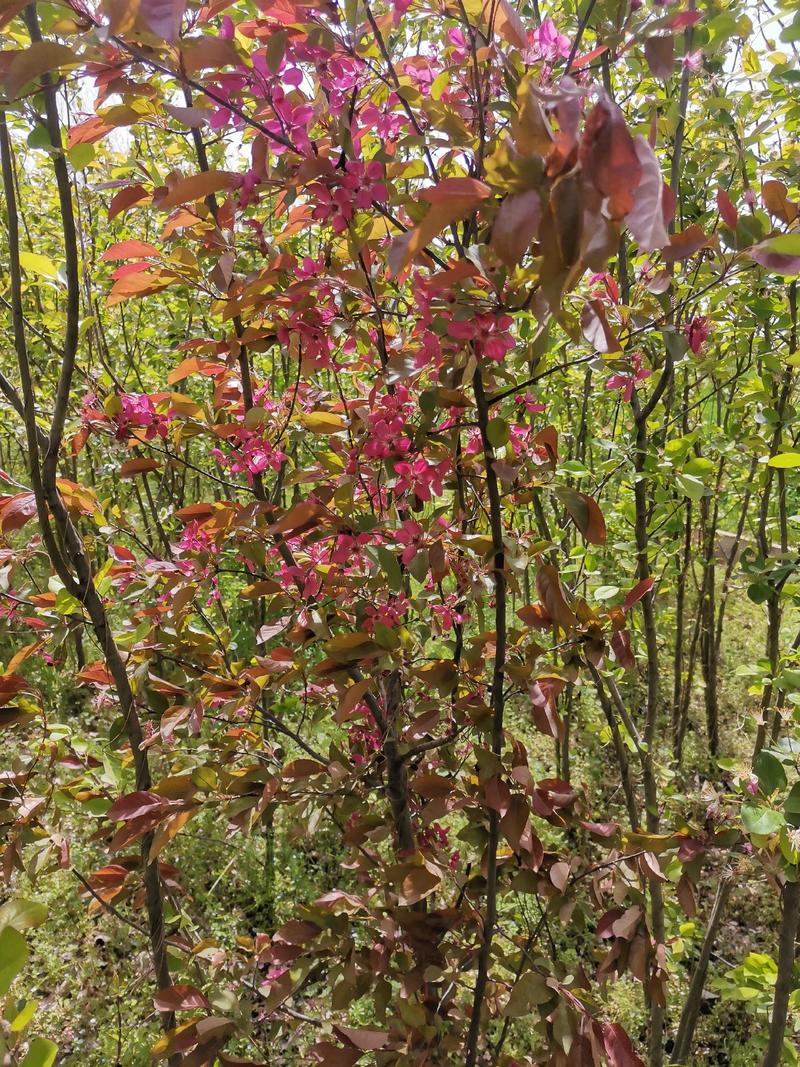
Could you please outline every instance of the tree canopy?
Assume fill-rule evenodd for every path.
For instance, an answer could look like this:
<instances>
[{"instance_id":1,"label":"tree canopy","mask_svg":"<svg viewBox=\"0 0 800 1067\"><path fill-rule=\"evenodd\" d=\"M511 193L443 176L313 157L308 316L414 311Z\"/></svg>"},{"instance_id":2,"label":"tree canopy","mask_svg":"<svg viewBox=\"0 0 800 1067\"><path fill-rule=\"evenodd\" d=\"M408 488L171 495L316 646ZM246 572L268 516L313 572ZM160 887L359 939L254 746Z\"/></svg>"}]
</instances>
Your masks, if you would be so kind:
<instances>
[{"instance_id":1,"label":"tree canopy","mask_svg":"<svg viewBox=\"0 0 800 1067\"><path fill-rule=\"evenodd\" d=\"M587 1067L712 1063L766 1067L798 1063L800 863L800 606L797 276L800 272L799 15L789 1L747 6L737 0L208 0L1 0L0 147L3 192L0 390L0 722L6 755L1 773L0 984L3 1064L233 1065ZM81 987L92 988L91 1023L79 1026Z\"/></svg>"}]
</instances>

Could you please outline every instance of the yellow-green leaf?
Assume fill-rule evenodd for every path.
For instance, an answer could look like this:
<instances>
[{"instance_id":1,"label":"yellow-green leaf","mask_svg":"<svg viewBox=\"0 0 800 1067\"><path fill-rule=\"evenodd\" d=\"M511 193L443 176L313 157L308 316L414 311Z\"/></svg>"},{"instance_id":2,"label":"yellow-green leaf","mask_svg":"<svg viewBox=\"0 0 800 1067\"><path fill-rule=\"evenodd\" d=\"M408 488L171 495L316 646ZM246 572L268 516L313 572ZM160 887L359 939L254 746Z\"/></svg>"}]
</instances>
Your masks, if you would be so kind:
<instances>
[{"instance_id":1,"label":"yellow-green leaf","mask_svg":"<svg viewBox=\"0 0 800 1067\"><path fill-rule=\"evenodd\" d=\"M41 1037L37 1037L31 1043L25 1057L21 1063L21 1067L52 1067L55 1061L58 1050L57 1046L51 1041Z\"/></svg>"},{"instance_id":2,"label":"yellow-green leaf","mask_svg":"<svg viewBox=\"0 0 800 1067\"><path fill-rule=\"evenodd\" d=\"M345 423L342 417L334 413L322 411L315 411L301 414L300 419L305 428L312 432L326 434L332 434L340 431L345 428Z\"/></svg>"},{"instance_id":3,"label":"yellow-green leaf","mask_svg":"<svg viewBox=\"0 0 800 1067\"><path fill-rule=\"evenodd\" d=\"M800 467L800 452L787 452L775 456L770 459L768 465L774 468L784 469Z\"/></svg>"},{"instance_id":4,"label":"yellow-green leaf","mask_svg":"<svg viewBox=\"0 0 800 1067\"><path fill-rule=\"evenodd\" d=\"M28 252L20 252L20 263L24 270L27 272L54 279L58 277L58 267L47 257L41 254Z\"/></svg>"}]
</instances>

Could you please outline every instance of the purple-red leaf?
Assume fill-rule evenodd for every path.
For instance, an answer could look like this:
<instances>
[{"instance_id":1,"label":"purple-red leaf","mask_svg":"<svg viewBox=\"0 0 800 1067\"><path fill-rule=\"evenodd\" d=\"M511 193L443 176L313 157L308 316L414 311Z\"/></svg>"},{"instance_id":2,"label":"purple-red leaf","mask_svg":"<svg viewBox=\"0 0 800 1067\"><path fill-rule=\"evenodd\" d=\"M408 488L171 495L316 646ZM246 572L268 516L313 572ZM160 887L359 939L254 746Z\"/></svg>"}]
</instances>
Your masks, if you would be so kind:
<instances>
[{"instance_id":1,"label":"purple-red leaf","mask_svg":"<svg viewBox=\"0 0 800 1067\"><path fill-rule=\"evenodd\" d=\"M735 231L738 221L738 212L727 191L720 187L717 191L716 198L716 202L719 213L724 222L731 230Z\"/></svg>"},{"instance_id":2,"label":"purple-red leaf","mask_svg":"<svg viewBox=\"0 0 800 1067\"><path fill-rule=\"evenodd\" d=\"M539 195L535 190L529 190L522 193L506 197L497 213L492 230L491 246L498 257L507 267L512 268L519 263L526 251L537 234L541 216L541 203Z\"/></svg>"},{"instance_id":3,"label":"purple-red leaf","mask_svg":"<svg viewBox=\"0 0 800 1067\"><path fill-rule=\"evenodd\" d=\"M645 596L652 588L656 579L651 576L637 583L625 596L622 606L626 612Z\"/></svg>"},{"instance_id":4,"label":"purple-red leaf","mask_svg":"<svg viewBox=\"0 0 800 1067\"><path fill-rule=\"evenodd\" d=\"M669 36L653 36L646 39L644 47L645 57L649 67L654 76L665 81L671 76L674 68L674 45L673 36Z\"/></svg>"},{"instance_id":5,"label":"purple-red leaf","mask_svg":"<svg viewBox=\"0 0 800 1067\"><path fill-rule=\"evenodd\" d=\"M649 252L664 246L669 239L664 219L665 212L664 195L665 188L660 166L652 148L645 138L640 135L635 138L634 145L641 169L641 179L633 195L633 205L626 218L628 229L642 252Z\"/></svg>"}]
</instances>

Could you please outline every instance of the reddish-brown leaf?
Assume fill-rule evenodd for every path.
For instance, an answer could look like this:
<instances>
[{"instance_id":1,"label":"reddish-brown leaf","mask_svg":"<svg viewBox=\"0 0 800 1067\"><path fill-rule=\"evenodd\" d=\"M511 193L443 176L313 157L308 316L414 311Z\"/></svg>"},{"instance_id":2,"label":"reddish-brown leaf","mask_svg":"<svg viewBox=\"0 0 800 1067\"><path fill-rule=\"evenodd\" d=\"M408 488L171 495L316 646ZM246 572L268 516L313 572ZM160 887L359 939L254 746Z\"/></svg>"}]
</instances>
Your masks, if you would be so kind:
<instances>
[{"instance_id":1,"label":"reddish-brown leaf","mask_svg":"<svg viewBox=\"0 0 800 1067\"><path fill-rule=\"evenodd\" d=\"M520 17L509 0L484 0L483 15L492 25L495 32L515 48L524 49L528 46L528 39L526 29Z\"/></svg>"},{"instance_id":2,"label":"reddish-brown leaf","mask_svg":"<svg viewBox=\"0 0 800 1067\"><path fill-rule=\"evenodd\" d=\"M669 240L665 220L665 187L659 162L652 148L646 139L640 135L634 139L634 146L641 168L641 179L633 195L633 203L631 211L626 215L626 224L641 251L648 252L664 246Z\"/></svg>"},{"instance_id":3,"label":"reddish-brown leaf","mask_svg":"<svg viewBox=\"0 0 800 1067\"><path fill-rule=\"evenodd\" d=\"M506 197L497 214L492 228L491 246L498 257L507 267L512 268L519 263L537 234L541 216L541 201L538 193L534 190L527 191Z\"/></svg>"},{"instance_id":4,"label":"reddish-brown leaf","mask_svg":"<svg viewBox=\"0 0 800 1067\"><path fill-rule=\"evenodd\" d=\"M161 990L154 996L153 1002L156 1010L168 1012L183 1010L201 1009L208 1010L210 1006L208 1001L204 994L194 986L186 984L176 984Z\"/></svg>"},{"instance_id":5,"label":"reddish-brown leaf","mask_svg":"<svg viewBox=\"0 0 800 1067\"><path fill-rule=\"evenodd\" d=\"M334 1023L333 1030L340 1039L363 1051L375 1051L385 1046L388 1041L389 1032L347 1027Z\"/></svg>"},{"instance_id":6,"label":"reddish-brown leaf","mask_svg":"<svg viewBox=\"0 0 800 1067\"><path fill-rule=\"evenodd\" d=\"M445 226L470 213L492 192L484 183L472 178L452 178L443 180L435 186L422 191L420 198L432 205L420 224L393 240L387 256L387 261L392 275L396 276L436 237Z\"/></svg>"},{"instance_id":7,"label":"reddish-brown leaf","mask_svg":"<svg viewBox=\"0 0 800 1067\"><path fill-rule=\"evenodd\" d=\"M111 821L126 822L154 812L167 809L168 803L163 797L148 791L137 791L119 798L112 804L107 813L107 818Z\"/></svg>"},{"instance_id":8,"label":"reddish-brown leaf","mask_svg":"<svg viewBox=\"0 0 800 1067\"><path fill-rule=\"evenodd\" d=\"M4 80L7 95L11 99L15 98L21 89L31 82L38 80L42 75L66 66L78 64L79 59L70 47L51 41L34 41L24 49L16 53L8 66Z\"/></svg>"},{"instance_id":9,"label":"reddish-brown leaf","mask_svg":"<svg viewBox=\"0 0 800 1067\"><path fill-rule=\"evenodd\" d=\"M762 199L768 211L787 225L795 221L798 215L799 205L788 198L788 190L784 183L770 178L762 184Z\"/></svg>"},{"instance_id":10,"label":"reddish-brown leaf","mask_svg":"<svg viewBox=\"0 0 800 1067\"><path fill-rule=\"evenodd\" d=\"M124 478L132 477L161 469L161 463L154 459L142 457L130 460L122 464L119 470L119 477Z\"/></svg>"},{"instance_id":11,"label":"reddish-brown leaf","mask_svg":"<svg viewBox=\"0 0 800 1067\"><path fill-rule=\"evenodd\" d=\"M717 191L716 196L716 202L718 210L723 221L731 230L735 231L738 223L738 212L727 191L720 187Z\"/></svg>"},{"instance_id":12,"label":"reddish-brown leaf","mask_svg":"<svg viewBox=\"0 0 800 1067\"><path fill-rule=\"evenodd\" d=\"M149 196L148 192L140 185L134 185L123 188L113 196L109 206L108 217L109 221L113 220L116 216L124 212L137 203L145 199Z\"/></svg>"},{"instance_id":13,"label":"reddish-brown leaf","mask_svg":"<svg viewBox=\"0 0 800 1067\"><path fill-rule=\"evenodd\" d=\"M670 77L674 69L674 37L670 36L653 36L646 39L644 47L645 58L651 71L655 77L665 80Z\"/></svg>"},{"instance_id":14,"label":"reddish-brown leaf","mask_svg":"<svg viewBox=\"0 0 800 1067\"><path fill-rule=\"evenodd\" d=\"M611 645L616 661L627 670L635 670L636 662L631 647L631 640L629 630L618 630L613 633L611 639Z\"/></svg>"},{"instance_id":15,"label":"reddish-brown leaf","mask_svg":"<svg viewBox=\"0 0 800 1067\"><path fill-rule=\"evenodd\" d=\"M161 251L154 246L140 240L130 239L118 243L105 250L99 259L105 261L124 260L146 258L161 258Z\"/></svg>"},{"instance_id":16,"label":"reddish-brown leaf","mask_svg":"<svg viewBox=\"0 0 800 1067\"><path fill-rule=\"evenodd\" d=\"M589 543L599 545L605 544L607 537L605 520L601 510L592 497L567 487L563 487L556 490L556 495L562 503L582 535Z\"/></svg>"},{"instance_id":17,"label":"reddish-brown leaf","mask_svg":"<svg viewBox=\"0 0 800 1067\"><path fill-rule=\"evenodd\" d=\"M708 245L708 238L700 225L695 223L680 232L672 235L668 245L663 249L662 258L665 263L673 263L687 258Z\"/></svg>"},{"instance_id":18,"label":"reddish-brown leaf","mask_svg":"<svg viewBox=\"0 0 800 1067\"><path fill-rule=\"evenodd\" d=\"M22 527L36 515L36 502L33 492L26 492L8 497L0 497L0 532L4 534Z\"/></svg>"},{"instance_id":19,"label":"reddish-brown leaf","mask_svg":"<svg viewBox=\"0 0 800 1067\"><path fill-rule=\"evenodd\" d=\"M0 677L0 706L4 706L16 695L24 689L28 688L28 684L24 678L16 674L6 673Z\"/></svg>"},{"instance_id":20,"label":"reddish-brown leaf","mask_svg":"<svg viewBox=\"0 0 800 1067\"><path fill-rule=\"evenodd\" d=\"M575 627L577 621L564 596L558 572L555 567L549 564L542 564L538 569L536 579L537 592L548 615L555 622L566 632Z\"/></svg>"},{"instance_id":21,"label":"reddish-brown leaf","mask_svg":"<svg viewBox=\"0 0 800 1067\"><path fill-rule=\"evenodd\" d=\"M238 176L234 173L222 171L206 171L184 177L180 177L169 186L165 192L153 196L154 204L163 211L188 203L204 199L212 194L233 188L238 183Z\"/></svg>"},{"instance_id":22,"label":"reddish-brown leaf","mask_svg":"<svg viewBox=\"0 0 800 1067\"><path fill-rule=\"evenodd\" d=\"M590 299L584 304L581 314L581 328L584 336L596 352L603 354L621 352L621 346L613 331L608 323L603 302L598 299Z\"/></svg>"},{"instance_id":23,"label":"reddish-brown leaf","mask_svg":"<svg viewBox=\"0 0 800 1067\"><path fill-rule=\"evenodd\" d=\"M312 1046L309 1053L313 1060L323 1067L353 1067L360 1057L362 1053L356 1048L351 1047L347 1048L337 1046L328 1041L321 1041Z\"/></svg>"},{"instance_id":24,"label":"reddish-brown leaf","mask_svg":"<svg viewBox=\"0 0 800 1067\"><path fill-rule=\"evenodd\" d=\"M622 606L624 610L628 610L644 597L654 585L655 579L651 576L641 581L629 591L624 599Z\"/></svg>"},{"instance_id":25,"label":"reddish-brown leaf","mask_svg":"<svg viewBox=\"0 0 800 1067\"><path fill-rule=\"evenodd\" d=\"M622 219L633 208L633 195L640 182L642 169L633 141L620 108L611 100L603 98L596 103L587 120L579 151L579 158L585 176L603 196L608 198L608 210L611 219Z\"/></svg>"},{"instance_id":26,"label":"reddish-brown leaf","mask_svg":"<svg viewBox=\"0 0 800 1067\"><path fill-rule=\"evenodd\" d=\"M603 1039L606 1055L611 1067L645 1067L644 1062L635 1051L627 1034L619 1024L611 1023L604 1023L603 1028Z\"/></svg>"}]
</instances>

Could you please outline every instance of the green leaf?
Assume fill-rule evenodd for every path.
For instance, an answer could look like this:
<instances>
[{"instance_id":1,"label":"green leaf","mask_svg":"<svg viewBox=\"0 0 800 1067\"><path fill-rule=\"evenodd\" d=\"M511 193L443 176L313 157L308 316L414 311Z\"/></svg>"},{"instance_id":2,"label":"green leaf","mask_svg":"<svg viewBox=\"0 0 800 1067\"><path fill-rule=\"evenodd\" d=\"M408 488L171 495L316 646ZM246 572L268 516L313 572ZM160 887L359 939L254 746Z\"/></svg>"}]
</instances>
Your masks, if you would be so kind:
<instances>
[{"instance_id":1,"label":"green leaf","mask_svg":"<svg viewBox=\"0 0 800 1067\"><path fill-rule=\"evenodd\" d=\"M20 898L14 898L5 903L0 909L0 926L8 925L21 930L41 925L46 919L48 915L48 908L41 903Z\"/></svg>"},{"instance_id":2,"label":"green leaf","mask_svg":"<svg viewBox=\"0 0 800 1067\"><path fill-rule=\"evenodd\" d=\"M742 805L742 821L748 833L766 836L778 832L785 823L784 815L780 812L763 806L747 802Z\"/></svg>"},{"instance_id":3,"label":"green leaf","mask_svg":"<svg viewBox=\"0 0 800 1067\"><path fill-rule=\"evenodd\" d=\"M533 1007L546 1003L553 997L553 992L547 985L544 977L533 971L528 971L520 977L512 991L503 1013L507 1017L518 1018L528 1015Z\"/></svg>"},{"instance_id":4,"label":"green leaf","mask_svg":"<svg viewBox=\"0 0 800 1067\"><path fill-rule=\"evenodd\" d=\"M6 926L0 932L0 996L5 995L8 991L13 980L26 963L28 956L28 948L24 936L12 926Z\"/></svg>"},{"instance_id":5,"label":"green leaf","mask_svg":"<svg viewBox=\"0 0 800 1067\"><path fill-rule=\"evenodd\" d=\"M769 586L766 582L755 582L750 585L747 590L747 596L753 603L760 604L765 603L769 598L771 594L771 590Z\"/></svg>"},{"instance_id":6,"label":"green leaf","mask_svg":"<svg viewBox=\"0 0 800 1067\"><path fill-rule=\"evenodd\" d=\"M21 1067L51 1067L55 1062L56 1056L58 1052L58 1047L51 1041L45 1038L37 1037L31 1043L27 1053L22 1062Z\"/></svg>"},{"instance_id":7,"label":"green leaf","mask_svg":"<svg viewBox=\"0 0 800 1067\"><path fill-rule=\"evenodd\" d=\"M79 171L85 169L94 159L96 154L94 145L90 144L77 144L67 151L67 157L74 170Z\"/></svg>"},{"instance_id":8,"label":"green leaf","mask_svg":"<svg viewBox=\"0 0 800 1067\"><path fill-rule=\"evenodd\" d=\"M19 257L21 265L25 271L34 274L44 277L54 279L58 278L58 267L47 257L38 253L26 252L21 252Z\"/></svg>"},{"instance_id":9,"label":"green leaf","mask_svg":"<svg viewBox=\"0 0 800 1067\"><path fill-rule=\"evenodd\" d=\"M694 457L686 463L684 470L684 474L701 480L716 470L716 464L712 461L704 457Z\"/></svg>"},{"instance_id":10,"label":"green leaf","mask_svg":"<svg viewBox=\"0 0 800 1067\"><path fill-rule=\"evenodd\" d=\"M385 574L393 591L398 592L402 590L402 574L398 558L395 553L384 546L378 546L377 551L381 567Z\"/></svg>"},{"instance_id":11,"label":"green leaf","mask_svg":"<svg viewBox=\"0 0 800 1067\"><path fill-rule=\"evenodd\" d=\"M783 807L786 819L789 824L793 826L800 826L800 782L797 782L792 788L786 798Z\"/></svg>"},{"instance_id":12,"label":"green leaf","mask_svg":"<svg viewBox=\"0 0 800 1067\"><path fill-rule=\"evenodd\" d=\"M791 24L783 29L780 35L780 40L785 43L794 43L800 41L800 12L798 12Z\"/></svg>"},{"instance_id":13,"label":"green leaf","mask_svg":"<svg viewBox=\"0 0 800 1067\"><path fill-rule=\"evenodd\" d=\"M12 1032L17 1033L21 1032L30 1022L36 1011L38 1004L36 1000L28 1000L9 1020L9 1025Z\"/></svg>"},{"instance_id":14,"label":"green leaf","mask_svg":"<svg viewBox=\"0 0 800 1067\"><path fill-rule=\"evenodd\" d=\"M782 234L764 241L761 246L764 250L782 255L791 256L800 256L800 233L790 233L788 234Z\"/></svg>"},{"instance_id":15,"label":"green leaf","mask_svg":"<svg viewBox=\"0 0 800 1067\"><path fill-rule=\"evenodd\" d=\"M784 469L800 467L800 453L796 452L786 452L775 456L768 460L769 467Z\"/></svg>"},{"instance_id":16,"label":"green leaf","mask_svg":"<svg viewBox=\"0 0 800 1067\"><path fill-rule=\"evenodd\" d=\"M498 417L489 422L487 428L487 435L489 442L493 448L498 448L504 446L508 441L510 437L510 432L508 424L505 419Z\"/></svg>"},{"instance_id":17,"label":"green leaf","mask_svg":"<svg viewBox=\"0 0 800 1067\"><path fill-rule=\"evenodd\" d=\"M766 796L786 787L787 779L785 769L779 760L773 754L761 750L753 762L753 770L758 779L761 790Z\"/></svg>"},{"instance_id":18,"label":"green leaf","mask_svg":"<svg viewBox=\"0 0 800 1067\"><path fill-rule=\"evenodd\" d=\"M597 588L594 592L595 599L600 601L611 600L619 594L620 590L618 586L608 585L604 585Z\"/></svg>"},{"instance_id":19,"label":"green leaf","mask_svg":"<svg viewBox=\"0 0 800 1067\"><path fill-rule=\"evenodd\" d=\"M675 478L678 486L685 496L689 497L692 501L699 501L703 497L705 490L703 483L698 479L690 475L684 474L676 474Z\"/></svg>"}]
</instances>

